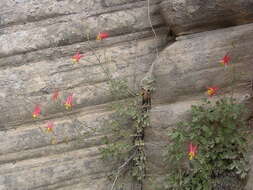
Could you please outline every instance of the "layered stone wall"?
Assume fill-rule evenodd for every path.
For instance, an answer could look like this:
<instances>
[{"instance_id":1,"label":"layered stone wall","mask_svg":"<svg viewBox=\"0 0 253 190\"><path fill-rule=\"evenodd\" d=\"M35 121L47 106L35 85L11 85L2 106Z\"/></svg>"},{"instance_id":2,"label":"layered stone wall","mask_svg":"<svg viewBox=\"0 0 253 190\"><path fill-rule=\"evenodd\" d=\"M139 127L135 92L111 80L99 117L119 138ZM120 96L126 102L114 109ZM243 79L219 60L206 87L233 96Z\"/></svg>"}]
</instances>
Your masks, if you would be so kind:
<instances>
[{"instance_id":1,"label":"layered stone wall","mask_svg":"<svg viewBox=\"0 0 253 190\"><path fill-rule=\"evenodd\" d=\"M176 0L61 0L0 0L0 7L0 118L0 190L108 190L110 184L106 179L106 174L109 169L101 160L98 149L103 146L101 142L103 122L110 118L111 111L107 109L107 105L111 102L112 98L108 91L107 78L90 49L92 46L103 59L105 53L110 62L107 66L112 72L114 77L127 78L132 88L138 88L138 84L153 62L156 81L156 90L152 98L151 127L146 130L145 140L148 159L148 175L156 178L163 174L163 162L161 158L163 147L167 141L166 132L179 121L187 117L187 111L191 105L199 102L203 96L207 86L218 85L223 88L225 93L229 84L224 68L219 65L219 60L228 52L236 66L236 70L240 76L237 80L238 97L242 98L249 93L243 84L252 79L253 69L253 12L253 0L216 1ZM57 88L63 101L70 93L74 93L74 110L65 113L63 106L57 106L51 100L51 95ZM56 144L52 145L51 136L41 131L48 119L54 122L54 132L57 140ZM34 120L31 116L35 104L40 104L42 108L42 115L38 120ZM81 59L80 64L73 64L70 57L78 51L85 55L85 59ZM109 33L110 37L100 42L95 40L96 35L103 30ZM77 138L80 132L86 132L90 134L81 141ZM144 190L152 189L148 179ZM150 22L157 33L155 38L151 28ZM159 51L159 57L156 56L156 47ZM125 189L131 189L131 183ZM248 184L250 190L252 186Z\"/></svg>"}]
</instances>

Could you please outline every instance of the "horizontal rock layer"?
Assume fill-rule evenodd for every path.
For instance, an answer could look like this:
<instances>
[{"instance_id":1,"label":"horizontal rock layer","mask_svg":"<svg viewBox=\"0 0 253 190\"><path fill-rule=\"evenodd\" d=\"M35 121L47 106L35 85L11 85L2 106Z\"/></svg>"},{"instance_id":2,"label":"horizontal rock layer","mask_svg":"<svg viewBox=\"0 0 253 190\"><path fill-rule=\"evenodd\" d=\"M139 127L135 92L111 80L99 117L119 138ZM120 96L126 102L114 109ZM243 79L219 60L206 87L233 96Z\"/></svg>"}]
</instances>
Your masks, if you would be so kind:
<instances>
[{"instance_id":1,"label":"horizontal rock layer","mask_svg":"<svg viewBox=\"0 0 253 190\"><path fill-rule=\"evenodd\" d=\"M161 7L161 11L168 25L176 35L181 35L200 32L220 28L238 25L252 23L253 19L253 1L249 0L245 1L246 0L211 0L213 1L205 0L163 0L160 6Z\"/></svg>"},{"instance_id":2,"label":"horizontal rock layer","mask_svg":"<svg viewBox=\"0 0 253 190\"><path fill-rule=\"evenodd\" d=\"M150 64L155 57L155 46L151 37L125 42L109 47L97 51L97 55L103 57L100 65L91 51L87 50L86 46L78 48L74 46L72 51L77 50L81 51L87 56L77 64L72 64L70 56L52 60L43 60L29 63L16 67L9 67L5 68L0 71L1 80L0 84L2 97L0 106L3 114L0 117L0 121L6 125L10 122L16 124L25 122L31 120L31 114L35 105L39 103L42 107L43 116L58 112L54 108L55 106L51 100L52 93L57 89L60 90L62 101L71 93L74 93L74 103L76 108L80 107L101 104L112 100L108 89L107 78L103 71L102 66L106 67L113 73L113 77L125 77L131 80L139 80L147 70ZM162 48L167 39L163 32L160 34L159 46ZM109 63L105 63L105 59L109 60ZM132 74L136 71L134 76ZM15 109L9 109L15 107ZM104 52L106 56L104 57Z\"/></svg>"},{"instance_id":3,"label":"horizontal rock layer","mask_svg":"<svg viewBox=\"0 0 253 190\"><path fill-rule=\"evenodd\" d=\"M167 102L176 101L179 96L193 95L206 90L207 87L212 86L217 86L222 87L231 86L232 76L235 72L236 83L242 83L252 80L252 75L253 65L251 60L253 59L253 52L252 48L253 42L253 24L249 24L240 26L195 34L177 38L177 41L163 50L155 62L154 72L157 78L156 93L152 96L160 101ZM231 61L228 67L225 67L220 63L221 59L227 54L231 57Z\"/></svg>"}]
</instances>

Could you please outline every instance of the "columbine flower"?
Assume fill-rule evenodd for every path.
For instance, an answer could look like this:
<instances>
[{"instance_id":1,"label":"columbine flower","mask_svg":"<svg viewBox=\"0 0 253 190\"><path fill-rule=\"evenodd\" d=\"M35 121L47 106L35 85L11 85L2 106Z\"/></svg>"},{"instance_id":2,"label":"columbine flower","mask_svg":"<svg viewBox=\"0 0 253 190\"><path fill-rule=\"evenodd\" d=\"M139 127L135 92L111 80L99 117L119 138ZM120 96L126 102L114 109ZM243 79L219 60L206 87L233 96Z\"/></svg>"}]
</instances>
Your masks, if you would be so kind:
<instances>
[{"instance_id":1,"label":"columbine flower","mask_svg":"<svg viewBox=\"0 0 253 190\"><path fill-rule=\"evenodd\" d=\"M57 90L53 93L52 98L52 100L57 100L57 99L59 95L59 91Z\"/></svg>"},{"instance_id":2,"label":"columbine flower","mask_svg":"<svg viewBox=\"0 0 253 190\"><path fill-rule=\"evenodd\" d=\"M212 86L214 87L208 87L207 89L207 93L211 98L212 96L217 94L218 87Z\"/></svg>"},{"instance_id":3,"label":"columbine flower","mask_svg":"<svg viewBox=\"0 0 253 190\"><path fill-rule=\"evenodd\" d=\"M227 66L230 60L230 58L227 53L222 59L221 61L220 59L220 63L224 65L225 66Z\"/></svg>"},{"instance_id":4,"label":"columbine flower","mask_svg":"<svg viewBox=\"0 0 253 190\"><path fill-rule=\"evenodd\" d=\"M83 55L82 55L78 52L73 56L72 57L72 62L74 63L78 63L81 58L85 56Z\"/></svg>"},{"instance_id":5,"label":"columbine flower","mask_svg":"<svg viewBox=\"0 0 253 190\"><path fill-rule=\"evenodd\" d=\"M99 32L99 34L98 34L96 39L98 40L102 40L109 37L109 34L106 32Z\"/></svg>"},{"instance_id":6,"label":"columbine flower","mask_svg":"<svg viewBox=\"0 0 253 190\"><path fill-rule=\"evenodd\" d=\"M197 145L193 145L191 142L188 147L189 150L188 151L189 160L191 160L196 156L197 150Z\"/></svg>"},{"instance_id":7,"label":"columbine flower","mask_svg":"<svg viewBox=\"0 0 253 190\"><path fill-rule=\"evenodd\" d=\"M33 118L36 118L40 115L41 111L41 110L39 105L36 105L34 109L33 114L32 113Z\"/></svg>"},{"instance_id":8,"label":"columbine flower","mask_svg":"<svg viewBox=\"0 0 253 190\"><path fill-rule=\"evenodd\" d=\"M73 94L72 94L68 96L65 102L65 104L64 104L66 109L68 109L72 107L73 105Z\"/></svg>"},{"instance_id":9,"label":"columbine flower","mask_svg":"<svg viewBox=\"0 0 253 190\"><path fill-rule=\"evenodd\" d=\"M53 130L54 125L53 122L48 122L46 128L47 133L48 132L52 132Z\"/></svg>"}]
</instances>

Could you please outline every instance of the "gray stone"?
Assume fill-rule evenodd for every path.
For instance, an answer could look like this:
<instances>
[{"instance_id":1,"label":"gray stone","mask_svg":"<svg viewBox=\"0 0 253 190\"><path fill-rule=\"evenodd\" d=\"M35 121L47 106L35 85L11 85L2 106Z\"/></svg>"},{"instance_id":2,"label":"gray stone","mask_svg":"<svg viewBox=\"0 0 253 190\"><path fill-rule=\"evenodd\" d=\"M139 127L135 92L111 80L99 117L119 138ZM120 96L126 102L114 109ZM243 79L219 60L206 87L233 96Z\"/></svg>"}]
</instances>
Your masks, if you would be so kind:
<instances>
[{"instance_id":1,"label":"gray stone","mask_svg":"<svg viewBox=\"0 0 253 190\"><path fill-rule=\"evenodd\" d=\"M253 41L252 37L253 31L253 25L251 24L240 26L195 34L180 38L174 43L164 49L160 54L155 64L154 73L157 83L154 98L164 102L171 102L176 101L181 96L193 96L198 93L206 90L208 86L213 86L226 87L231 86L232 76L232 64L235 70L236 83L243 83L252 80L252 72L253 66L250 60L253 60L253 53L252 49ZM224 67L219 61L228 53L231 58L231 67Z\"/></svg>"},{"instance_id":2,"label":"gray stone","mask_svg":"<svg viewBox=\"0 0 253 190\"><path fill-rule=\"evenodd\" d=\"M198 1L174 0L170 1L152 0L38 0L0 0L0 7L0 170L0 190L109 190L112 182L108 181L107 175L111 168L110 164L102 162L99 148L103 147L101 140L106 133L104 122L111 119L112 110L107 109L113 99L108 88L108 78L105 74L101 64L111 71L111 78L126 78L130 86L137 91L140 87L140 82L148 71L152 70L155 77L155 92L152 97L151 126L145 130L145 140L147 159L147 175L159 179L165 174L162 152L168 141L166 134L177 122L188 118L188 110L192 104L198 104L203 96L207 86L216 85L222 88L222 94L231 90L230 66L226 69L218 62L227 52L231 56L232 64L236 69L236 91L238 99L244 99L249 92L243 84L252 79L252 66L253 24L243 25L252 22L252 1L237 0L233 1ZM66 97L74 92L74 104L72 109L67 111L63 105ZM42 107L42 114L37 120L31 117L36 103ZM134 187L129 175L124 177L124 190L129 190ZM72 63L71 58L77 51L85 55L76 65ZM109 38L99 41L95 40L98 32L109 32ZM165 23L164 18L174 32L180 36L173 40ZM47 121L52 121L54 125L53 133L46 132ZM143 190L155 189L146 177ZM58 101L52 101L52 94L58 88L60 95ZM93 54L94 50L101 59L100 64ZM247 187L252 190L251 175ZM237 27L223 28L231 25L242 25ZM150 23L157 34L154 35ZM160 52L157 59L156 51ZM180 34L193 34L183 36ZM200 31L213 30L208 32ZM140 188L135 186L135 190Z\"/></svg>"},{"instance_id":3,"label":"gray stone","mask_svg":"<svg viewBox=\"0 0 253 190\"><path fill-rule=\"evenodd\" d=\"M181 35L200 32L210 30L243 24L250 23L253 21L253 1L251 0L214 0L208 1L210 0L163 0L160 6L161 7L161 11L168 25L176 35Z\"/></svg>"}]
</instances>

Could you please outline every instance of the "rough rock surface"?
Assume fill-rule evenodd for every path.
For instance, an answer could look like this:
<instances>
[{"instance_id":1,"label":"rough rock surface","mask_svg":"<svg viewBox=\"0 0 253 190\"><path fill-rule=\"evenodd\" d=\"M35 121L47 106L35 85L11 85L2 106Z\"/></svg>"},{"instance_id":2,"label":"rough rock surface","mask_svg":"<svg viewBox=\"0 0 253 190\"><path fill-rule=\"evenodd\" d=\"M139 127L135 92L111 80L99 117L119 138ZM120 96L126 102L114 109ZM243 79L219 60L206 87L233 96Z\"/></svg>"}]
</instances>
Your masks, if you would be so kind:
<instances>
[{"instance_id":1,"label":"rough rock surface","mask_svg":"<svg viewBox=\"0 0 253 190\"><path fill-rule=\"evenodd\" d=\"M185 36L177 38L177 41L164 49L160 54L159 58L155 60L155 65L154 72L157 78L156 93L154 97L161 101L176 101L178 97L183 96L205 91L208 86L214 86L225 87L231 84L231 70L227 68L222 67L219 62L224 55L228 53L233 61L231 64L234 64L237 83L250 81L252 77L253 63L249 60L253 60L253 52L251 48L253 45L253 23L245 25L195 34Z\"/></svg>"},{"instance_id":2,"label":"rough rock surface","mask_svg":"<svg viewBox=\"0 0 253 190\"><path fill-rule=\"evenodd\" d=\"M94 49L104 62L109 61L105 66L111 70L114 77L127 78L132 88L137 88L140 81L153 63L156 83L151 114L152 126L146 130L145 139L148 158L148 174L153 177L163 174L162 148L167 141L166 132L179 121L187 118L187 111L192 104L199 103L207 86L218 85L224 88L224 94L229 90L230 79L228 71L217 62L229 51L239 77L235 80L242 98L247 92L242 85L252 78L253 70L253 24L244 24L252 22L252 1L235 0L228 5L229 1L223 1L221 8L217 9L222 1L206 1L206 4L201 1L174 0L170 1L152 0L148 1L144 0L0 0L0 7L0 118L0 190L108 190L110 184L105 176L110 167L101 161L98 149L103 146L101 142L103 122L110 119L111 111L106 107L113 100L108 91L107 78L93 53ZM52 93L57 89L60 93L60 98L63 102L69 94L74 93L74 109L66 112L60 103L51 101ZM32 112L37 103L42 107L42 116L38 119L32 119ZM70 57L78 51L86 56L77 64L73 64ZM53 134L43 132L48 120L53 121L55 126ZM108 32L111 36L101 42L95 40L96 35L102 31ZM192 34L178 37L173 41L165 21L177 35ZM150 20L158 37L155 39L150 25ZM144 190L150 190L151 186L147 179ZM127 180L126 190L131 190L131 181ZM251 177L247 186L251 190L253 186ZM88 134L80 139L80 133ZM157 59L156 47L160 53Z\"/></svg>"},{"instance_id":3,"label":"rough rock surface","mask_svg":"<svg viewBox=\"0 0 253 190\"><path fill-rule=\"evenodd\" d=\"M168 25L175 34L180 35L194 33L226 27L250 23L253 21L253 0L211 0L213 1L207 0L164 0L161 4L161 11Z\"/></svg>"}]
</instances>

